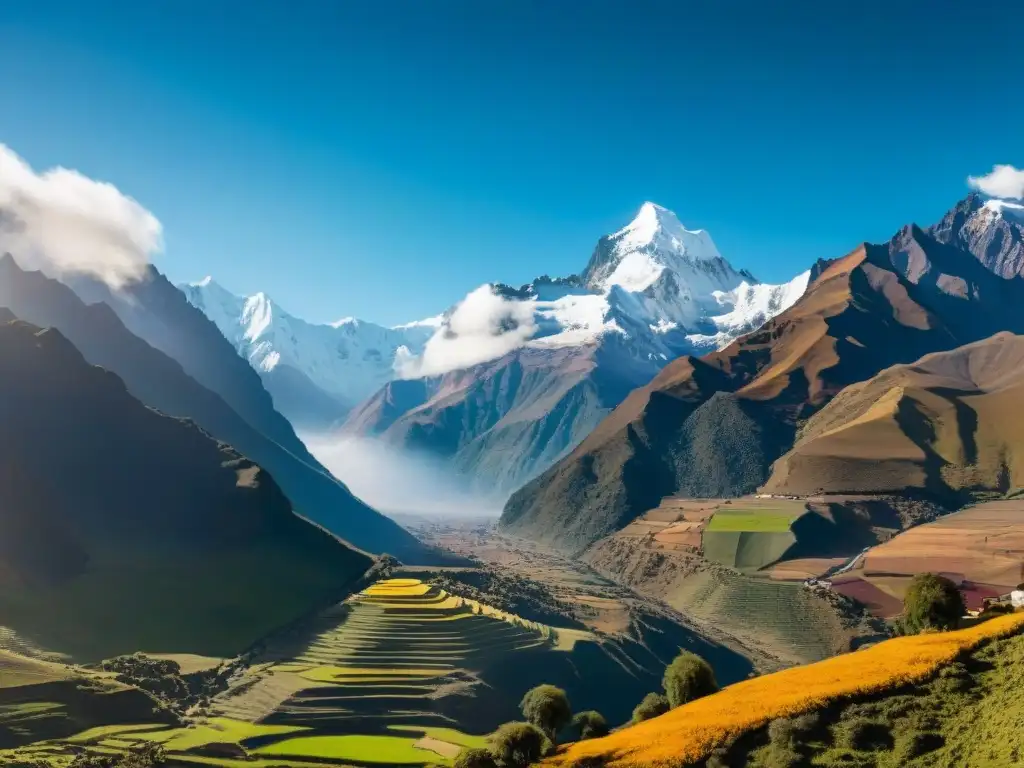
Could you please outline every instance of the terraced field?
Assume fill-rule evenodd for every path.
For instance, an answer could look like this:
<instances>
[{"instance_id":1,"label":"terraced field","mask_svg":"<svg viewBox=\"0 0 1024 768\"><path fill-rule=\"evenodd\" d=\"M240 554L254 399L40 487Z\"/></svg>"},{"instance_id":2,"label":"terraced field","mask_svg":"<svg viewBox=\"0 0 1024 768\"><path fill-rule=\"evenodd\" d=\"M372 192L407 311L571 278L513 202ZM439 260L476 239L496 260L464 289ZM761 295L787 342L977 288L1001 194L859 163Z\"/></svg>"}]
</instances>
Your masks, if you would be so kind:
<instances>
[{"instance_id":1,"label":"terraced field","mask_svg":"<svg viewBox=\"0 0 1024 768\"><path fill-rule=\"evenodd\" d=\"M845 650L848 638L837 616L828 607L799 584L774 581L725 572L705 571L681 582L667 598L668 602L682 611L699 619L714 622L753 647L760 647L780 656L790 665L820 660Z\"/></svg>"},{"instance_id":2,"label":"terraced field","mask_svg":"<svg viewBox=\"0 0 1024 768\"><path fill-rule=\"evenodd\" d=\"M126 750L146 742L160 742L175 764L213 764L224 767L341 765L358 766L446 764L465 746L482 746L485 734L515 715L518 700L537 674L561 683L558 674L577 673L570 657L584 646L598 645L589 632L553 629L447 593L417 579L392 579L378 583L318 616L313 622L271 639L254 663L212 702L210 716L187 729L162 726L107 726L32 748L56 764L84 745L97 752ZM521 665L524 670L511 685L488 683Z\"/></svg>"}]
</instances>

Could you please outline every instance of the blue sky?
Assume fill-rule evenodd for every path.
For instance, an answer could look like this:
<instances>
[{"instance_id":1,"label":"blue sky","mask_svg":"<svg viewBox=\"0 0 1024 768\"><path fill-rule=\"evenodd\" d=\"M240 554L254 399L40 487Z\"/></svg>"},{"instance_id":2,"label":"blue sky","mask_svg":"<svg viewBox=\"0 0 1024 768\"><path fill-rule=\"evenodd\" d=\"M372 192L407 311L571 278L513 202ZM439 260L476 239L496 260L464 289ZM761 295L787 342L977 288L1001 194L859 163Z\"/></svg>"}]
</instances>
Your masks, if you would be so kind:
<instances>
[{"instance_id":1,"label":"blue sky","mask_svg":"<svg viewBox=\"0 0 1024 768\"><path fill-rule=\"evenodd\" d=\"M842 255L862 240L884 240L906 221L932 222L967 191L964 179L1001 163L1024 165L1024 102L1018 97L1019 37L1024 12L1013 2L974 7L963 2L708 3L583 0L565 2L286 0L6 1L0 7L0 139L40 170L58 163L111 182L155 212L165 227L166 250L156 264L178 282L211 274L235 292L266 291L295 314L320 322L350 315L389 324L434 314L489 279L521 284L539 273L566 274L584 266L598 236L623 226L646 198L675 210L686 226L708 228L725 257L768 281L786 280L818 258Z\"/></svg>"}]
</instances>

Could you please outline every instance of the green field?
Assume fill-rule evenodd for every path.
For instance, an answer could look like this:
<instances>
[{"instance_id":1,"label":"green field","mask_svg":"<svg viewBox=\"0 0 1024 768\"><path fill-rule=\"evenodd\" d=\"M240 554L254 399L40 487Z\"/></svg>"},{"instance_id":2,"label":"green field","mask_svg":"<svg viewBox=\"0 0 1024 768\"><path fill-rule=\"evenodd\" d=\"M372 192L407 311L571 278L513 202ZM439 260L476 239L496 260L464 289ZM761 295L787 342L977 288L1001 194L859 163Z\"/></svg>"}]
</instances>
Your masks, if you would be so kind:
<instances>
[{"instance_id":1,"label":"green field","mask_svg":"<svg viewBox=\"0 0 1024 768\"><path fill-rule=\"evenodd\" d=\"M780 533L789 531L792 522L799 516L787 511L767 511L757 510L732 509L716 511L706 526L706 531L713 532L751 532Z\"/></svg>"},{"instance_id":2,"label":"green field","mask_svg":"<svg viewBox=\"0 0 1024 768\"><path fill-rule=\"evenodd\" d=\"M414 741L407 737L375 735L345 735L341 736L317 736L293 738L257 749L255 753L263 756L312 757L369 763L421 765L428 761L441 760L440 756L414 746Z\"/></svg>"}]
</instances>

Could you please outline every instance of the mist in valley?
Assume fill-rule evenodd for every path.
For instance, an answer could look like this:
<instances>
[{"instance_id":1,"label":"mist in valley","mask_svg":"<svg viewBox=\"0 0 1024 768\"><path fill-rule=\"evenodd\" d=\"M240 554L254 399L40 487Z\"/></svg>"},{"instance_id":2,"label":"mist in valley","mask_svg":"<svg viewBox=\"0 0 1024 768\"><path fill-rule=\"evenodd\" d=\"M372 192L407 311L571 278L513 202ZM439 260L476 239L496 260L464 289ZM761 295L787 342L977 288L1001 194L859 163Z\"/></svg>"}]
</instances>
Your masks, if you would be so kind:
<instances>
[{"instance_id":1,"label":"mist in valley","mask_svg":"<svg viewBox=\"0 0 1024 768\"><path fill-rule=\"evenodd\" d=\"M465 481L434 457L401 449L377 439L348 436L302 434L301 438L316 458L322 463L358 497L379 511L392 516L411 516L435 518L499 517L507 497L501 494L493 495L470 489Z\"/></svg>"}]
</instances>

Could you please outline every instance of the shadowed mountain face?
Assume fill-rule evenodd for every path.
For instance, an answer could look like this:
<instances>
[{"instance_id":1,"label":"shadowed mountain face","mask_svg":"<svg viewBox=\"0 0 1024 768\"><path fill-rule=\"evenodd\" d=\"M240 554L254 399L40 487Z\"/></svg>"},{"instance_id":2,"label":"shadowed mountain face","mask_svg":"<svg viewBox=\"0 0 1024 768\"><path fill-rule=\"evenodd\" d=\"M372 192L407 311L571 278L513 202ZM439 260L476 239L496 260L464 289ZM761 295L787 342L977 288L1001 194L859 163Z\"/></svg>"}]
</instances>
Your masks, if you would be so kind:
<instances>
[{"instance_id":1,"label":"shadowed mountain face","mask_svg":"<svg viewBox=\"0 0 1024 768\"><path fill-rule=\"evenodd\" d=\"M88 660L139 650L234 655L274 628L345 594L347 586L369 566L370 559L292 513L290 504L273 480L260 468L187 421L168 417L139 403L115 374L90 364L61 332L11 320L7 312L0 327L0 621L41 646Z\"/></svg>"},{"instance_id":2,"label":"shadowed mountain face","mask_svg":"<svg viewBox=\"0 0 1024 768\"><path fill-rule=\"evenodd\" d=\"M949 351L930 354L912 364L890 367L869 380L849 386L805 424L793 449L776 463L764 490L784 494L806 494L820 491L889 493L915 490L955 502L975 491L1005 491L1024 485L1024 457L1019 450L1024 432L1024 420L1020 406L1024 393L1024 337L1002 332L996 336Z\"/></svg>"},{"instance_id":3,"label":"shadowed mountain face","mask_svg":"<svg viewBox=\"0 0 1024 768\"><path fill-rule=\"evenodd\" d=\"M816 277L799 302L754 332L703 358L683 357L668 365L651 383L633 392L567 457L512 496L501 519L507 530L571 551L582 549L597 539L620 528L671 493L699 496L734 495L752 491L766 480L772 462L792 446L798 423L818 410L849 384L867 379L888 366L986 337L999 330L1024 330L1024 316L1015 310L1024 300L1024 280L998 278L968 252L938 241L913 225L882 246L864 245L845 257L815 268Z\"/></svg>"},{"instance_id":4,"label":"shadowed mountain face","mask_svg":"<svg viewBox=\"0 0 1024 768\"><path fill-rule=\"evenodd\" d=\"M206 388L219 395L250 425L303 461L322 469L298 438L288 421L277 412L257 373L235 350L208 318L189 303L182 293L151 265L146 276L140 281L127 284L116 294L103 282L82 278L68 281L72 288L88 304L103 302L111 307L129 331L178 362L186 373Z\"/></svg>"},{"instance_id":5,"label":"shadowed mountain face","mask_svg":"<svg viewBox=\"0 0 1024 768\"><path fill-rule=\"evenodd\" d=\"M626 344L607 339L601 344L556 348L521 348L497 360L429 379L392 381L350 416L342 430L349 433L378 436L395 445L440 457L450 463L454 471L478 489L511 492L565 455L578 444L625 395L655 374L658 366L637 364L629 355Z\"/></svg>"},{"instance_id":6,"label":"shadowed mountain face","mask_svg":"<svg viewBox=\"0 0 1024 768\"><path fill-rule=\"evenodd\" d=\"M198 383L174 360L128 331L107 303L86 305L66 286L38 272L23 272L9 255L0 259L0 305L11 309L19 318L40 326L57 328L71 340L91 364L105 367L121 376L130 392L142 402L172 416L190 418L217 439L226 442L271 472L291 501L296 511L356 546L372 552L388 552L402 559L421 559L429 555L419 542L402 528L356 499L344 486L314 462L306 462L253 427L236 413L223 398ZM229 346L226 353L238 358Z\"/></svg>"}]
</instances>

